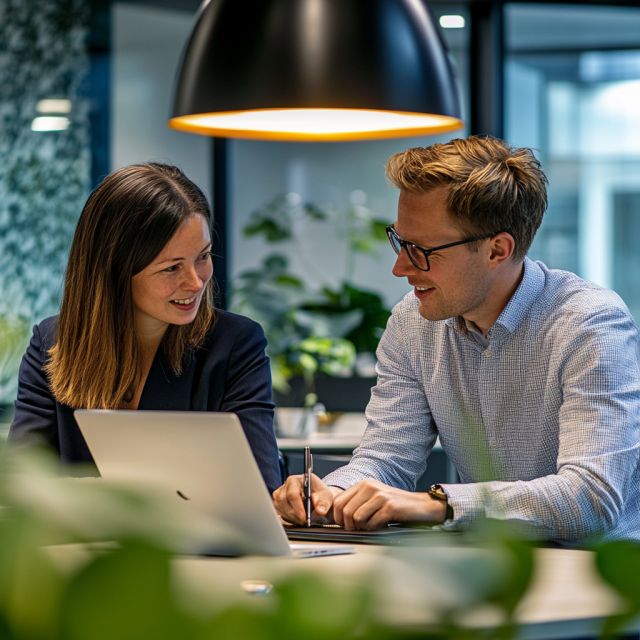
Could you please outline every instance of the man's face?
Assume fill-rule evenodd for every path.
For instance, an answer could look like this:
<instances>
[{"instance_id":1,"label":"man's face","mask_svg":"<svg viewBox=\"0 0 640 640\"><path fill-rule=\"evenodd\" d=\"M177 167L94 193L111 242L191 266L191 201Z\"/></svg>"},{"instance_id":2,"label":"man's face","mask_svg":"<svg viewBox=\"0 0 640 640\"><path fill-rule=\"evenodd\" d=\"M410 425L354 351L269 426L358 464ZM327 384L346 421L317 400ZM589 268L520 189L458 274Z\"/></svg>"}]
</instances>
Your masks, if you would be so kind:
<instances>
[{"instance_id":1,"label":"man's face","mask_svg":"<svg viewBox=\"0 0 640 640\"><path fill-rule=\"evenodd\" d=\"M428 272L422 271L413 265L404 249L399 254L393 269L394 276L406 278L420 302L419 313L428 320L442 320L459 315L482 326L487 299L491 286L491 271L487 265L488 239L469 245L458 245L429 255L430 268ZM401 238L427 249L464 239L470 236L458 228L448 212L446 202L447 189L443 187L437 187L426 193L418 194L401 191L398 204L398 217L395 228Z\"/></svg>"}]
</instances>

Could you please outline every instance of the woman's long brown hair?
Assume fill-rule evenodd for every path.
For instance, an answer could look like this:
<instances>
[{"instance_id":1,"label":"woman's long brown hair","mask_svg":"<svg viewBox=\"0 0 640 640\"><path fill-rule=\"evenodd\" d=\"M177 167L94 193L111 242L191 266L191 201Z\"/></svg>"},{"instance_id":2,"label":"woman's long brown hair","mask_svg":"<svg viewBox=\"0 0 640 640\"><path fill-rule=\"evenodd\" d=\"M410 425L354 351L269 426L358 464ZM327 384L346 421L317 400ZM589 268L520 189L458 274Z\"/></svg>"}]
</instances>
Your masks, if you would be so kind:
<instances>
[{"instance_id":1,"label":"woman's long brown hair","mask_svg":"<svg viewBox=\"0 0 640 640\"><path fill-rule=\"evenodd\" d=\"M131 289L132 277L151 263L185 220L193 215L202 215L210 222L210 210L203 192L177 168L169 165L151 163L125 167L107 176L90 195L80 216L73 240L65 276L64 291L54 344L45 367L54 396L60 402L75 408L120 408L140 377L141 352L134 328L134 309ZM179 374L189 353L201 345L214 321L213 298L213 279L207 285L195 321L187 325L169 325L161 345L174 372Z\"/></svg>"}]
</instances>

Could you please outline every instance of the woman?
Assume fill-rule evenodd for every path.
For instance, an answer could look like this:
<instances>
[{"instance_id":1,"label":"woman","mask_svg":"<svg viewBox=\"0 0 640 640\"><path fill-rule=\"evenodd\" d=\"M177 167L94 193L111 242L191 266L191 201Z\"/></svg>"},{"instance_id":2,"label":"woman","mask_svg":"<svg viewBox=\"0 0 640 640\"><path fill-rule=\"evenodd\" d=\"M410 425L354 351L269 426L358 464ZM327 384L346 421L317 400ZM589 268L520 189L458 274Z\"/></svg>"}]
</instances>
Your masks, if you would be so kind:
<instances>
[{"instance_id":1,"label":"woman","mask_svg":"<svg viewBox=\"0 0 640 640\"><path fill-rule=\"evenodd\" d=\"M21 364L15 416L10 429L10 442L38 436L56 450L64 463L92 462L91 455L73 417L74 408L219 411L236 412L270 492L281 484L274 430L270 372L264 334L259 325L244 317L212 308L211 213L203 193L177 167L151 163L125 167L108 176L91 194L81 214L73 240L66 274L60 316L49 318L33 328L33 337Z\"/></svg>"}]
</instances>

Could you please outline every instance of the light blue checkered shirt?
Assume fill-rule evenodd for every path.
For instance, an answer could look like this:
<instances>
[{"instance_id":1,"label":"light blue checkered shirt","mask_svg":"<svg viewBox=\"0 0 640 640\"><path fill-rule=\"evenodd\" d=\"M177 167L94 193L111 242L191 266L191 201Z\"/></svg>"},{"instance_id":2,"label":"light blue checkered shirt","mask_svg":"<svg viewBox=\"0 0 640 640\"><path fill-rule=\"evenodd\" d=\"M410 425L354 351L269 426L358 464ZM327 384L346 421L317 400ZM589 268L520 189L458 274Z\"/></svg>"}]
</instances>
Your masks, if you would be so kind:
<instances>
[{"instance_id":1,"label":"light blue checkered shirt","mask_svg":"<svg viewBox=\"0 0 640 640\"><path fill-rule=\"evenodd\" d=\"M378 349L378 380L366 411L368 427L350 463L325 478L326 483L344 488L369 477L411 491L426 467L427 460L437 436L461 477L461 484L444 484L455 517L444 528L463 528L480 515L513 520L538 537L572 543L597 535L640 540L640 353L638 328L619 296L564 271L550 270L544 264L526 259L523 280L481 345L460 318L429 322L419 315L417 298L410 292L394 309Z\"/></svg>"}]
</instances>

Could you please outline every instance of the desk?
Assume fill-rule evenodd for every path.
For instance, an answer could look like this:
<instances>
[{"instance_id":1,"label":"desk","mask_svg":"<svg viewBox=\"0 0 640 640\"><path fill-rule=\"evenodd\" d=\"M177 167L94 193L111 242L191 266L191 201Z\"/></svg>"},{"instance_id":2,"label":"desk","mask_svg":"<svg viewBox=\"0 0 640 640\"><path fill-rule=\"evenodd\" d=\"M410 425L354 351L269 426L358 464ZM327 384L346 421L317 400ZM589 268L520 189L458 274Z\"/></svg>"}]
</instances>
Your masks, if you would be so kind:
<instances>
[{"instance_id":1,"label":"desk","mask_svg":"<svg viewBox=\"0 0 640 640\"><path fill-rule=\"evenodd\" d=\"M332 425L320 429L311 433L303 435L288 435L296 432L296 424L300 419L301 409L277 408L277 423L287 435L277 437L279 449L284 452L300 452L307 444L315 450L327 454L350 455L360 442L366 426L366 420L363 413L344 413L339 416Z\"/></svg>"},{"instance_id":2,"label":"desk","mask_svg":"<svg viewBox=\"0 0 640 640\"><path fill-rule=\"evenodd\" d=\"M277 437L278 447L285 457L290 474L302 473L302 453L305 446L310 446L316 455L315 462L317 474L323 476L339 466L347 463L349 458L360 442L366 426L366 420L363 413L344 413L330 426L304 436L294 437ZM439 440L436 440L431 456L429 466L426 473L418 482L418 490L424 490L436 482L454 483L458 481L456 469L449 461L441 447ZM296 420L286 413L295 410L279 408L279 423ZM282 416L287 416L283 421Z\"/></svg>"},{"instance_id":3,"label":"desk","mask_svg":"<svg viewBox=\"0 0 640 640\"><path fill-rule=\"evenodd\" d=\"M403 562L385 549L373 546L357 546L355 555L305 559L244 557L231 559L215 558L177 557L173 562L175 584L190 602L215 611L227 604L261 596L249 596L241 588L242 580L262 580L272 582L297 572L337 577L345 581L369 574L378 576L375 611L391 624L403 628L420 628L432 621L428 603L445 601L453 595L447 592L447 582L430 570L429 556L417 563ZM517 619L520 626L520 637L528 640L570 638L598 635L603 619L620 610L620 600L598 577L593 566L593 555L588 551L536 548L536 572L533 583L518 608ZM72 546L51 548L53 558L63 563L80 562L86 557L86 549ZM467 548L442 547L437 549L438 557L447 560L447 554L465 554ZM486 612L467 622L473 625L483 626L491 623L491 616Z\"/></svg>"},{"instance_id":4,"label":"desk","mask_svg":"<svg viewBox=\"0 0 640 640\"><path fill-rule=\"evenodd\" d=\"M210 597L230 589L242 598L240 581L250 579L273 580L292 571L308 571L348 577L355 573L373 570L380 576L378 601L375 609L393 624L408 627L420 627L432 621L425 603L442 591L442 582L421 567L400 562L377 547L358 545L356 554L303 560L246 558L230 560L212 559L176 559L176 571L181 580L198 590L200 597ZM520 637L532 640L539 639L597 636L603 619L620 609L620 600L598 577L593 567L592 552L560 549L536 549L536 574L532 585L519 606L517 619L522 628ZM442 548L439 553L457 553L465 550ZM481 625L490 621L479 616L477 620L469 621Z\"/></svg>"}]
</instances>

